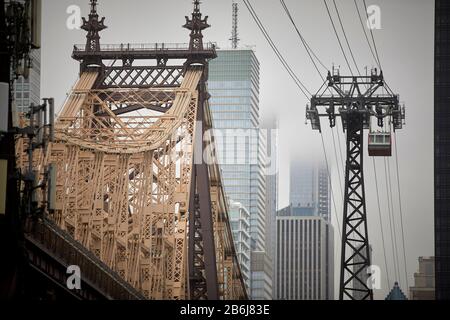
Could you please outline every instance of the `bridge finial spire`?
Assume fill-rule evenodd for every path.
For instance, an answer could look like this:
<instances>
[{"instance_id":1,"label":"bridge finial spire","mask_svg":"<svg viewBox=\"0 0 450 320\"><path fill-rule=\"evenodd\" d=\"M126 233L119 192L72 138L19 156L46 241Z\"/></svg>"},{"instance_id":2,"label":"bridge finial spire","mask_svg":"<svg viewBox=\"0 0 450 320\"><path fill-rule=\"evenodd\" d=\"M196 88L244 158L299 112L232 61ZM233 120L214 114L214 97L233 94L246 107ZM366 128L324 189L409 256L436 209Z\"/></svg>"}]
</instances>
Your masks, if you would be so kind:
<instances>
[{"instance_id":1,"label":"bridge finial spire","mask_svg":"<svg viewBox=\"0 0 450 320\"><path fill-rule=\"evenodd\" d=\"M203 50L203 38L202 31L211 26L207 23L208 15L202 20L202 14L200 10L200 0L194 0L193 2L194 6L191 19L186 15L186 23L183 27L191 31L190 36L190 40L189 49L195 51L199 51Z\"/></svg>"},{"instance_id":2,"label":"bridge finial spire","mask_svg":"<svg viewBox=\"0 0 450 320\"><path fill-rule=\"evenodd\" d=\"M86 46L85 50L91 52L96 51L100 51L100 37L99 32L107 28L104 24L104 17L102 17L100 21L97 12L97 0L90 0L90 5L91 9L87 21L83 16L83 23L81 28L87 32L86 38L87 38Z\"/></svg>"},{"instance_id":3,"label":"bridge finial spire","mask_svg":"<svg viewBox=\"0 0 450 320\"><path fill-rule=\"evenodd\" d=\"M200 13L200 1L198 0L194 0L194 12L196 13Z\"/></svg>"},{"instance_id":4,"label":"bridge finial spire","mask_svg":"<svg viewBox=\"0 0 450 320\"><path fill-rule=\"evenodd\" d=\"M90 1L91 9L90 14L92 15L97 14L96 9L97 4L97 0L92 0Z\"/></svg>"}]
</instances>

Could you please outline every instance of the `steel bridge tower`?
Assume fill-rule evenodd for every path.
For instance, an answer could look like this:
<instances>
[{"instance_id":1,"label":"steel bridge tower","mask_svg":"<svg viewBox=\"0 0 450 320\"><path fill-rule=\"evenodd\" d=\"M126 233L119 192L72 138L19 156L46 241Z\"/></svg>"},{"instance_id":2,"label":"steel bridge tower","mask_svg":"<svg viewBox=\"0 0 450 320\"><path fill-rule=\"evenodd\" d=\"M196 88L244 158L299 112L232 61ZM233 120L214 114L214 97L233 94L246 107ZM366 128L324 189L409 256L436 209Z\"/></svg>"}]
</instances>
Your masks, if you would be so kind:
<instances>
[{"instance_id":1,"label":"steel bridge tower","mask_svg":"<svg viewBox=\"0 0 450 320\"><path fill-rule=\"evenodd\" d=\"M373 299L372 287L365 281L370 275L370 259L364 179L363 160L364 130L371 128L371 117L377 118L377 125L382 128L384 124L392 126L394 130L401 129L405 118L405 109L400 107L398 95L391 92L384 82L383 73L373 69L371 76L340 76L338 70L333 70L333 76L329 71L326 81L316 94L311 98L310 105L306 109L306 117L311 123L312 129L321 131L320 117L328 117L331 129L335 126L336 117L340 117L342 121L342 126L346 136L345 184L341 249L340 290L339 299L354 299L354 293L359 292L359 296L364 300ZM324 112L318 109L324 107Z\"/></svg>"},{"instance_id":2,"label":"steel bridge tower","mask_svg":"<svg viewBox=\"0 0 450 320\"><path fill-rule=\"evenodd\" d=\"M200 10L200 2L195 0L191 17L187 17L184 27L190 31L190 44L101 44L100 32L107 27L97 13L97 0L90 0L91 8L88 19L83 19L82 29L87 32L86 44L74 45L72 58L80 62L80 76L64 104L55 124L55 138L45 152L35 153L37 176L44 180L46 174L40 169L51 165L55 169L52 194L54 202L44 215L52 226L81 244L92 253L91 258L100 260L105 269L109 268L147 299L248 299L237 258L228 217L228 207L215 154L214 141L210 131L212 124L207 91L208 61L216 57L215 45L203 42L202 31L209 27ZM18 167L28 166L24 153L28 142L22 138L17 141ZM45 190L37 198L45 204Z\"/></svg>"}]
</instances>

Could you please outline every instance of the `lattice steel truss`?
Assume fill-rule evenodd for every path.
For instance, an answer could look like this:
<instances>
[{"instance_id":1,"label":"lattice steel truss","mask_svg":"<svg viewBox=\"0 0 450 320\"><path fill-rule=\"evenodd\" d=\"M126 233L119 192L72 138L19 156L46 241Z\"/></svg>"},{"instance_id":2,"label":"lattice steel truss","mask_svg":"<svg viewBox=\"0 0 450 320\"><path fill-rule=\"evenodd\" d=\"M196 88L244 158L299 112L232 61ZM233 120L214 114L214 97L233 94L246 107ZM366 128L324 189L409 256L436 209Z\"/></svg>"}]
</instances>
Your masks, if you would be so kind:
<instances>
[{"instance_id":1,"label":"lattice steel truss","mask_svg":"<svg viewBox=\"0 0 450 320\"><path fill-rule=\"evenodd\" d=\"M387 119L395 130L402 128L405 117L405 109L400 107L398 95L393 94L385 84L383 74L374 70L370 76L354 77L328 73L327 80L317 94L311 98L311 106L306 108L306 116L314 130L321 130L320 117L328 117L331 127L335 126L336 117L341 117L343 129L346 133L346 146L345 185L341 253L340 299L373 299L372 287L365 281L370 275L370 260L364 180L363 161L363 155L364 129L369 129L371 117L375 117L380 128ZM318 107L326 107L324 112L319 112Z\"/></svg>"},{"instance_id":2,"label":"lattice steel truss","mask_svg":"<svg viewBox=\"0 0 450 320\"><path fill-rule=\"evenodd\" d=\"M208 59L215 57L215 48L210 46L203 50L200 31L192 31L195 53L179 46L158 51L154 47L141 47L142 51L104 49L124 58L122 66L106 66L102 61L110 59L109 53L104 53L100 45L98 33L104 26L96 13L97 1L91 1L91 14L84 24L88 30L88 37L84 52L75 47L73 56L82 63L80 77L64 104L55 124L55 142L50 144L45 152L36 151L33 165L40 179L44 179L44 168L52 163L56 168L56 200L54 209L46 213L54 222L150 299L246 299L247 295L235 250L228 218L228 209L213 148L204 149L215 144L208 130L212 125L206 88ZM27 160L24 151L28 142L20 136L17 140L18 167L27 167ZM133 67L133 61L140 59L156 59L156 65ZM187 61L182 67L166 65L169 59L184 57ZM196 29L196 19L202 19L196 0L193 19L187 27ZM195 154L206 157L206 161L194 162ZM46 190L40 190L39 201L45 202Z\"/></svg>"}]
</instances>

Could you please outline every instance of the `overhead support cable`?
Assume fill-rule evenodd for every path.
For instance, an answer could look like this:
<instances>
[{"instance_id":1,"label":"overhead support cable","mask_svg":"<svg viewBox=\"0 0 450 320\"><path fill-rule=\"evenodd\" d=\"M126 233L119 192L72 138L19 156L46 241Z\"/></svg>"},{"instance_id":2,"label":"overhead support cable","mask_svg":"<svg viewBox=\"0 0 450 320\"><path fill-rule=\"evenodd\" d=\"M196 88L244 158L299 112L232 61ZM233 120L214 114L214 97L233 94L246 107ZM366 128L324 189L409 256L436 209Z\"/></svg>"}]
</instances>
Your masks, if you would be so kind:
<instances>
[{"instance_id":1,"label":"overhead support cable","mask_svg":"<svg viewBox=\"0 0 450 320\"><path fill-rule=\"evenodd\" d=\"M338 18L343 34L348 48L351 55L352 59L357 71L359 76L361 76L361 73L357 64L352 50L346 33L343 24L336 2L336 0L333 0L333 2L335 9L337 13Z\"/></svg>"},{"instance_id":2,"label":"overhead support cable","mask_svg":"<svg viewBox=\"0 0 450 320\"><path fill-rule=\"evenodd\" d=\"M259 18L256 12L253 8L249 0L243 0L252 17L260 30L263 34L266 40L286 70L297 86L306 98L308 101L311 95L311 93L302 82L295 73L287 62L283 55L282 55L273 41L270 36L263 24Z\"/></svg>"},{"instance_id":3,"label":"overhead support cable","mask_svg":"<svg viewBox=\"0 0 450 320\"><path fill-rule=\"evenodd\" d=\"M321 77L324 82L326 80L325 79L318 68L318 67L314 59L315 58L323 68L327 71L328 71L328 69L311 48L301 33L294 20L287 6L284 1L285 0L280 0L280 2L287 15L298 35L314 66L318 73Z\"/></svg>"},{"instance_id":4,"label":"overhead support cable","mask_svg":"<svg viewBox=\"0 0 450 320\"><path fill-rule=\"evenodd\" d=\"M402 203L401 199L400 182L399 170L397 144L396 133L394 133L395 156L396 164L397 179L398 189L399 208L400 212L401 227L402 239L403 253L404 265L404 270L405 276L406 286L408 286L408 282L407 261L406 256L405 237L403 219Z\"/></svg>"},{"instance_id":5,"label":"overhead support cable","mask_svg":"<svg viewBox=\"0 0 450 320\"><path fill-rule=\"evenodd\" d=\"M308 100L309 100L312 95L306 88L296 75L277 48L270 37L270 36L252 6L249 0L244 0L244 3L261 31L271 47L286 70L299 88ZM338 226L339 234L340 238L342 238L340 224L337 214L336 204L334 194L333 188L331 183L331 179L329 166L324 143L322 135L322 145L324 153L327 169L328 177L330 184L330 188L336 221ZM314 60L310 54L314 55L321 65L326 69L326 68L320 60L314 53L310 47L306 42L300 32L298 28L296 27L298 34L302 40L302 42L306 49L310 57L314 64ZM282 4L286 11L291 20L292 17L283 0ZM315 65L316 69L320 74L317 65ZM291 22L296 26L292 18ZM309 96L305 93L307 92Z\"/></svg>"},{"instance_id":6,"label":"overhead support cable","mask_svg":"<svg viewBox=\"0 0 450 320\"><path fill-rule=\"evenodd\" d=\"M354 74L344 49L340 39L330 11L327 3L326 0L323 0L323 2L325 6L330 20L335 34L339 44L341 50L349 70L353 77Z\"/></svg>"},{"instance_id":7,"label":"overhead support cable","mask_svg":"<svg viewBox=\"0 0 450 320\"><path fill-rule=\"evenodd\" d=\"M387 168L387 159L388 158L384 157L385 180L386 182L386 193L388 209L388 214L391 237L391 247L392 251L394 268L395 278L398 282L399 277L398 266L397 260L398 262L397 249L397 244L395 234L395 221L393 222L393 218L392 214L390 196L390 189L389 178Z\"/></svg>"},{"instance_id":8,"label":"overhead support cable","mask_svg":"<svg viewBox=\"0 0 450 320\"><path fill-rule=\"evenodd\" d=\"M341 172L344 176L344 180L345 178L345 172L344 174L345 169L343 168L342 167L342 172L339 164L339 163L336 145L334 132L334 128L331 128L333 144L334 149L334 153L336 161L339 184L339 187L341 195L341 199L344 199L344 195L342 189L342 183L340 174ZM339 135L339 133L336 134Z\"/></svg>"},{"instance_id":9,"label":"overhead support cable","mask_svg":"<svg viewBox=\"0 0 450 320\"><path fill-rule=\"evenodd\" d=\"M376 191L377 198L378 212L379 222L381 231L382 241L383 253L387 278L388 287L392 287L393 284L391 283L390 278L388 265L387 261L386 248L385 242L384 229L381 214L380 195L379 197L378 181L375 162L375 160L372 156L372 160L374 172Z\"/></svg>"},{"instance_id":10,"label":"overhead support cable","mask_svg":"<svg viewBox=\"0 0 450 320\"><path fill-rule=\"evenodd\" d=\"M401 282L400 262L399 253L399 246L397 242L397 234L395 220L395 211L393 197L393 190L391 177L390 162L388 158L387 161L388 174L389 184L389 193L391 201L392 215L393 227L394 231L395 241L394 243L396 248L397 266L398 270L397 269L398 275L398 281Z\"/></svg>"},{"instance_id":11,"label":"overhead support cable","mask_svg":"<svg viewBox=\"0 0 450 320\"><path fill-rule=\"evenodd\" d=\"M373 49L367 33L362 19L359 7L356 0L354 0L354 3L357 13L366 41L368 45L373 58L381 71L382 69L381 62L379 56L378 50L374 36L372 28L369 28L372 42L373 44ZM404 260L405 276L406 281L405 285L408 286L407 266L406 253L405 241L404 232L403 215L402 210L400 190L400 181L398 173L398 158L397 154L395 159L397 168L397 181L399 193L400 225L401 223L402 237L403 259ZM397 273L398 281L400 281L399 260L397 256L397 261L394 260L394 267ZM385 88L389 94L393 95L393 92L385 80ZM363 2L367 20L367 22L369 18L366 1L364 0ZM394 242L396 255L398 255L397 247L396 242L396 238L394 238ZM391 188L391 201L392 211L394 211L393 205L392 194L392 185ZM395 222L394 216L394 212L392 212L392 218ZM374 170L376 176L376 168L374 164ZM379 197L377 194L377 201L379 201ZM395 234L395 224L394 225L394 236ZM390 171L389 173L389 181L390 179ZM395 147L397 147L396 142L395 143ZM398 153L396 148L395 152ZM389 167L389 161L388 163L388 169ZM394 137L396 138L395 132ZM386 161L385 164L386 167Z\"/></svg>"},{"instance_id":12,"label":"overhead support cable","mask_svg":"<svg viewBox=\"0 0 450 320\"><path fill-rule=\"evenodd\" d=\"M354 0L355 7L357 11L358 16L363 32L366 40L376 64L380 69L381 71L381 66L375 54L371 44L368 37L361 15L359 7L356 1L357 0Z\"/></svg>"},{"instance_id":13,"label":"overhead support cable","mask_svg":"<svg viewBox=\"0 0 450 320\"><path fill-rule=\"evenodd\" d=\"M374 37L372 28L369 28L370 32L374 47L376 56L380 70L382 70L381 62L379 56L378 51ZM367 11L367 9L366 0L363 0L364 6L366 13L367 22L369 19L369 15Z\"/></svg>"},{"instance_id":14,"label":"overhead support cable","mask_svg":"<svg viewBox=\"0 0 450 320\"><path fill-rule=\"evenodd\" d=\"M329 168L328 157L327 157L325 145L322 132L320 131L322 146L325 158L328 176L329 181L330 185L330 189L332 197L333 204L334 208L334 213L336 221L338 227L339 235L339 236L342 241L341 225L340 227L339 217L338 219L336 204L333 189L331 179L330 169Z\"/></svg>"}]
</instances>

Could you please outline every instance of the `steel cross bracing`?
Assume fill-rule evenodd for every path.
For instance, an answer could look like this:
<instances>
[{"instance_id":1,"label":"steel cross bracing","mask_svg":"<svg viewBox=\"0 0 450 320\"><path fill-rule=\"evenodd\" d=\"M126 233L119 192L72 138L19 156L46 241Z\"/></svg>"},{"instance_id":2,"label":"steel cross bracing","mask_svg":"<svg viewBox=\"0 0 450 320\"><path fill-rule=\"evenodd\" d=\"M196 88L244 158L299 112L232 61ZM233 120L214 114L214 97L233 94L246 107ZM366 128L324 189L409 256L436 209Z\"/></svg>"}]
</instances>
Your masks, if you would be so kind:
<instances>
[{"instance_id":1,"label":"steel cross bracing","mask_svg":"<svg viewBox=\"0 0 450 320\"><path fill-rule=\"evenodd\" d=\"M122 64L112 63L110 50L103 55L97 29L103 29L103 18L99 25L96 10L97 1L92 1L92 11L85 25L89 30L84 53L75 48L73 57L80 61L81 69L80 77L67 98L55 124L55 140L45 151L39 150L35 152L33 163L37 175L43 179L44 167L53 164L56 169L56 199L54 207L46 211L47 217L90 251L104 263L149 299L247 299L247 294L235 251L228 215L228 208L214 149L214 141L208 130L212 125L206 84L207 78L208 60L216 56L214 46L203 47L201 31L206 25L196 0L192 19L187 19L186 27L191 31L191 44L185 49L154 49L145 47L137 53L128 47L114 52L113 59L122 58ZM27 167L27 160L24 151L28 142L22 137L17 138L18 167ZM47 190L40 190L38 197L40 202L45 202ZM204 153L206 160L194 163L194 157L202 159ZM133 67L135 59L141 59L139 66ZM183 66L178 65L181 58L185 60ZM172 58L178 63L169 65Z\"/></svg>"},{"instance_id":2,"label":"steel cross bracing","mask_svg":"<svg viewBox=\"0 0 450 320\"><path fill-rule=\"evenodd\" d=\"M401 129L405 118L404 108L400 108L398 95L393 94L387 87L386 93L380 92L385 86L383 75L374 70L370 76L349 77L328 73L327 80L317 94L311 98L311 104L306 111L306 116L314 130L321 130L320 117L328 117L331 127L335 126L336 117L341 116L343 129L346 133L346 146L345 185L342 242L341 247L340 299L355 299L356 292L361 299L373 299L373 293L370 285L366 282L370 274L371 261L370 261L365 190L364 186L363 153L364 129L369 129L371 118L376 117L378 126L383 127L384 123L390 122L394 130ZM324 112L320 112L319 107L325 107ZM328 89L331 94L325 94Z\"/></svg>"}]
</instances>

